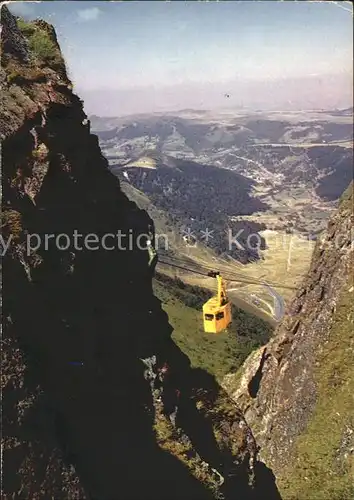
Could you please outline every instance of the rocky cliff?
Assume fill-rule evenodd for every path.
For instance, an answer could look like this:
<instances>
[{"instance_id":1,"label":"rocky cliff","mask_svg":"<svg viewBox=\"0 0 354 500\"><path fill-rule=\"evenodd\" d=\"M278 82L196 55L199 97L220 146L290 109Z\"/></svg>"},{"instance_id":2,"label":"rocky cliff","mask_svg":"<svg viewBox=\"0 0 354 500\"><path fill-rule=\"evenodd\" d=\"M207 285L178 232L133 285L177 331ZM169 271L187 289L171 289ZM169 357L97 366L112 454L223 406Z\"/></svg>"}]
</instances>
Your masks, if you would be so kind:
<instances>
[{"instance_id":1,"label":"rocky cliff","mask_svg":"<svg viewBox=\"0 0 354 500\"><path fill-rule=\"evenodd\" d=\"M242 414L214 379L201 370L192 370L189 361L172 341L168 318L152 291L152 270L149 266L149 254L143 244L153 224L150 218L123 194L118 181L109 171L78 97L73 93L53 28L42 21L28 23L16 19L2 6L2 102L0 119L2 143L2 268L3 276L2 331L2 498L7 499L143 499L262 498L265 490L268 497L279 498L272 473L257 457L257 445ZM126 236L119 245L114 237L118 234Z\"/></svg>"},{"instance_id":2,"label":"rocky cliff","mask_svg":"<svg viewBox=\"0 0 354 500\"><path fill-rule=\"evenodd\" d=\"M354 498L354 366L353 253L353 182L344 194L338 211L330 221L325 235L316 245L309 273L288 309L286 317L268 344L252 354L238 373L227 375L223 385L245 413L245 417L261 447L261 457L275 471L283 498L294 500L307 498L341 500Z\"/></svg>"}]
</instances>

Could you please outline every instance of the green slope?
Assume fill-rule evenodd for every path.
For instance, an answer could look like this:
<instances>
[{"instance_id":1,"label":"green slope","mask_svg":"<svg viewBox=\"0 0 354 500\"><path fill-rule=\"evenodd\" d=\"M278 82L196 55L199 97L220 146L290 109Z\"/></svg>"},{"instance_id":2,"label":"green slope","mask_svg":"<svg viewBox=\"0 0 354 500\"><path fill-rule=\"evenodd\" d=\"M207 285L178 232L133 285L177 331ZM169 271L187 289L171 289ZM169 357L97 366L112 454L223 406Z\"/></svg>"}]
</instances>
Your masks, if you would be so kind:
<instances>
[{"instance_id":1,"label":"green slope","mask_svg":"<svg viewBox=\"0 0 354 500\"><path fill-rule=\"evenodd\" d=\"M198 287L187 285L179 280L172 279L157 273L154 283L154 293L162 301L164 309L169 317L170 323L174 329L173 336L176 343L190 359L193 366L203 368L220 380L226 374L237 369L243 362L253 349L267 342L272 332L270 325L253 315L235 307L233 309L233 322L228 331L218 335L206 334L203 329L202 314L201 310L203 302L210 296L208 291Z\"/></svg>"},{"instance_id":2,"label":"green slope","mask_svg":"<svg viewBox=\"0 0 354 500\"><path fill-rule=\"evenodd\" d=\"M187 247L183 239L183 236L173 222L167 211L157 208L146 194L136 188L131 184L119 178L122 191L142 209L147 211L154 222L156 235L156 248L162 256L166 251L171 255L190 260L197 264L214 264L217 257L215 253L212 249L208 248L199 241L197 247Z\"/></svg>"},{"instance_id":3,"label":"green slope","mask_svg":"<svg viewBox=\"0 0 354 500\"><path fill-rule=\"evenodd\" d=\"M318 391L319 396L315 411L304 434L298 439L297 448L297 459L295 463L284 475L279 484L282 490L284 500L296 500L304 498L316 498L316 500L349 500L354 498L354 441L353 437L354 421L354 372L353 368L354 358L353 352L354 346L353 279L343 294L333 321L329 341L325 347L318 363L317 375ZM348 453L344 448L348 447L348 441L353 444ZM315 496L311 496L315 489Z\"/></svg>"},{"instance_id":4,"label":"green slope","mask_svg":"<svg viewBox=\"0 0 354 500\"><path fill-rule=\"evenodd\" d=\"M350 500L354 498L354 341L354 309L353 305L354 287L354 263L351 257L347 282L341 291L341 295L333 316L328 340L316 360L317 404L305 431L297 440L296 459L291 466L286 469L279 479L279 484L284 500L312 499L321 500ZM341 210L347 210L353 213L353 183L342 196Z\"/></svg>"}]
</instances>

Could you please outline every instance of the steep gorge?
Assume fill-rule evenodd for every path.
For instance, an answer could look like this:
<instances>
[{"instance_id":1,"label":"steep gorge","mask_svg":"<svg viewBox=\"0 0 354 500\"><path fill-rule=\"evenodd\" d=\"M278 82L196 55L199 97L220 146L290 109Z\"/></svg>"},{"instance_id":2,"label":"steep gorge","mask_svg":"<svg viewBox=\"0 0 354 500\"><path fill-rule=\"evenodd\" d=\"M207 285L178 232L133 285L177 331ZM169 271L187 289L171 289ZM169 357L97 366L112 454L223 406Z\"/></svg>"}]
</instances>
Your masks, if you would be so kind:
<instances>
[{"instance_id":1,"label":"steep gorge","mask_svg":"<svg viewBox=\"0 0 354 500\"><path fill-rule=\"evenodd\" d=\"M41 20L30 23L19 22L2 6L2 63L1 70L2 102L0 119L2 146L2 237L8 248L3 247L2 272L2 448L3 452L2 499L93 499L98 500L133 499L259 499L267 490L267 498L279 498L273 474L257 457L257 445L243 415L213 378L201 370L193 370L188 359L171 339L172 329L159 301L153 294L148 252L137 245L138 237L144 239L154 222L122 193L118 180L111 174L99 148L97 137L91 134L81 101L72 91L53 28ZM132 246L127 250L115 248L109 252L101 246L92 251L92 234L99 238L119 232L131 235ZM159 369L166 363L169 369L164 379ZM73 234L82 235L78 246ZM81 244L90 235L90 246ZM29 238L38 245L29 249Z\"/></svg>"}]
</instances>

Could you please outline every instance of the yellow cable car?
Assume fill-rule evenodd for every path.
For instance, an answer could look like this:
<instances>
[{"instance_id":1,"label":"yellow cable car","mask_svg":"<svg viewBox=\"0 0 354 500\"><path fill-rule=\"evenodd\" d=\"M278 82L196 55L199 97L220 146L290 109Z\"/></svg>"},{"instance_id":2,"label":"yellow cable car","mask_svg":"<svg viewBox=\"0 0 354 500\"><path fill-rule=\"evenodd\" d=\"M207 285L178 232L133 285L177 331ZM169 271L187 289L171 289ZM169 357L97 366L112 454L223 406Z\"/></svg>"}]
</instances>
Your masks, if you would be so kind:
<instances>
[{"instance_id":1,"label":"yellow cable car","mask_svg":"<svg viewBox=\"0 0 354 500\"><path fill-rule=\"evenodd\" d=\"M219 272L211 272L207 274L212 277L216 277L218 288L217 295L208 300L203 306L204 331L207 333L211 333L218 334L227 328L232 321L231 304L227 298L225 284Z\"/></svg>"}]
</instances>

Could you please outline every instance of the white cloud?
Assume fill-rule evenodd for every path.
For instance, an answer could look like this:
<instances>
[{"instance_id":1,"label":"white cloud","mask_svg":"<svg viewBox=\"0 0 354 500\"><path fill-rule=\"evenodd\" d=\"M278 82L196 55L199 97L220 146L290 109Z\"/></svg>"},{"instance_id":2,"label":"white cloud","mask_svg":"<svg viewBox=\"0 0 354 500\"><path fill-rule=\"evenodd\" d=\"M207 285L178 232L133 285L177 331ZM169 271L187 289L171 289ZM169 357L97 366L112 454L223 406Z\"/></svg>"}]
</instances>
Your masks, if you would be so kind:
<instances>
[{"instance_id":1,"label":"white cloud","mask_svg":"<svg viewBox=\"0 0 354 500\"><path fill-rule=\"evenodd\" d=\"M84 9L77 11L78 19L81 21L91 21L96 20L101 13L102 12L99 8L95 7Z\"/></svg>"},{"instance_id":2,"label":"white cloud","mask_svg":"<svg viewBox=\"0 0 354 500\"><path fill-rule=\"evenodd\" d=\"M29 2L21 1L17 1L15 2L11 2L7 3L7 6L12 14L16 16L25 17L31 16L34 12L34 10L33 5Z\"/></svg>"}]
</instances>

